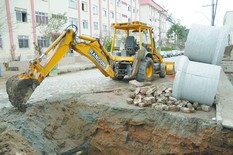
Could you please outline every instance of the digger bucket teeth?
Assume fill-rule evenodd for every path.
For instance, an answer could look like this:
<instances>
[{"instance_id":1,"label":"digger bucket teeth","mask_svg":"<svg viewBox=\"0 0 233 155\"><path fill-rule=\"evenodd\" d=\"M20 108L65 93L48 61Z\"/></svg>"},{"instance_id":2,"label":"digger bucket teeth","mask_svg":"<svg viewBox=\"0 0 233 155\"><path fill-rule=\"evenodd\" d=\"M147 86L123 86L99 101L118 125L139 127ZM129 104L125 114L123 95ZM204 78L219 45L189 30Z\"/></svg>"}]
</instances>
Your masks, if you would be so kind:
<instances>
[{"instance_id":1,"label":"digger bucket teeth","mask_svg":"<svg viewBox=\"0 0 233 155\"><path fill-rule=\"evenodd\" d=\"M26 103L27 101L30 97L34 91L35 89L39 84L39 82L38 81L34 79L30 79L20 78L16 75L17 76L13 76L7 80L6 85L7 95L8 93L9 99L10 101L13 106L18 108L21 111L26 111Z\"/></svg>"}]
</instances>

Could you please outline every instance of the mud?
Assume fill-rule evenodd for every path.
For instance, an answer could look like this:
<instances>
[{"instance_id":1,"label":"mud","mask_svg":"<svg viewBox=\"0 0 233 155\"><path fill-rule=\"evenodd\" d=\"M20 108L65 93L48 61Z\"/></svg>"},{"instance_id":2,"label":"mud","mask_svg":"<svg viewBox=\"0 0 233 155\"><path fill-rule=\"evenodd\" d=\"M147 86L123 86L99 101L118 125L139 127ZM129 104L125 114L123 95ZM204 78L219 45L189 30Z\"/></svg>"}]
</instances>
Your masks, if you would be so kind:
<instances>
[{"instance_id":1,"label":"mud","mask_svg":"<svg viewBox=\"0 0 233 155\"><path fill-rule=\"evenodd\" d=\"M18 76L16 75L9 78L6 83L6 88L8 96L10 101L13 106L18 108L21 111L25 112L26 110L26 103L34 91L35 89L39 84L40 83L36 80L32 79L26 79L18 78Z\"/></svg>"},{"instance_id":2,"label":"mud","mask_svg":"<svg viewBox=\"0 0 233 155\"><path fill-rule=\"evenodd\" d=\"M5 154L25 153L26 154L57 154L74 153L82 150L94 155L143 155L166 154L232 154L233 150L233 131L224 129L211 119L216 116L213 108L209 113L198 111L196 115L174 112L160 112L150 107L142 108L127 104L125 100L128 91L123 89L121 93L115 92L73 95L71 94L36 102L28 105L26 113L20 112L13 108L5 108L0 111L0 151L5 151ZM125 105L123 108L121 104Z\"/></svg>"}]
</instances>

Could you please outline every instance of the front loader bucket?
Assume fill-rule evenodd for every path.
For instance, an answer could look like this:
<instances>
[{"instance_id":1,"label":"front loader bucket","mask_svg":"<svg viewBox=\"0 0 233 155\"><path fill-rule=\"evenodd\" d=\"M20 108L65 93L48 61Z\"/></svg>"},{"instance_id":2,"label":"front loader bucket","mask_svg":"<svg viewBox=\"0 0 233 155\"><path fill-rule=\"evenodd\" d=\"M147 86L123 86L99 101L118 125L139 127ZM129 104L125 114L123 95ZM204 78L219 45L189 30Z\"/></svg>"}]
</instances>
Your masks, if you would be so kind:
<instances>
[{"instance_id":1,"label":"front loader bucket","mask_svg":"<svg viewBox=\"0 0 233 155\"><path fill-rule=\"evenodd\" d=\"M16 107L21 111L25 112L26 110L26 103L27 101L30 97L34 91L35 89L39 84L38 80L32 79L19 78L18 75L17 75L9 78L6 83L6 87L7 93L9 97L9 99L11 103L14 107Z\"/></svg>"},{"instance_id":2,"label":"front loader bucket","mask_svg":"<svg viewBox=\"0 0 233 155\"><path fill-rule=\"evenodd\" d=\"M162 63L166 64L166 74L169 75L175 74L175 69L174 62L164 62Z\"/></svg>"}]
</instances>

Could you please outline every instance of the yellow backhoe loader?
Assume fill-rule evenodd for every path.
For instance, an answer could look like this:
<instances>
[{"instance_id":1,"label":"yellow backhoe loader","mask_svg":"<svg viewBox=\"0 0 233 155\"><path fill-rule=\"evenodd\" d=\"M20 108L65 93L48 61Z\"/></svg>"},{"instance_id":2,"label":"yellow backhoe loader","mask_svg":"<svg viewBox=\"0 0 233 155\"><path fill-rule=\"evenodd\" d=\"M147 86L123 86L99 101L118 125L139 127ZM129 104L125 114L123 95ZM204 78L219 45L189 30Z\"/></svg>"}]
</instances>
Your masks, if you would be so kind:
<instances>
[{"instance_id":1,"label":"yellow backhoe loader","mask_svg":"<svg viewBox=\"0 0 233 155\"><path fill-rule=\"evenodd\" d=\"M113 79L117 80L121 80L125 77L132 79L136 79L139 81L152 81L154 73L158 73L162 79L168 73L174 73L174 62L163 62L162 56L160 54L155 48L155 44L153 36L152 28L144 23L137 21L131 21L133 22L113 23L112 26L114 29L114 35L112 38L112 42L111 51L108 52L101 44L99 39L98 39L83 35L77 36L77 27L73 25L64 30L62 33L40 57L30 61L29 70L23 73L9 78L6 83L6 87L10 102L14 106L23 111L25 110L27 101L35 89L46 77L55 66L69 50L73 50L85 56L93 62L97 67L106 77L109 76ZM53 53L47 61L42 63L44 59L49 53Z\"/></svg>"}]
</instances>

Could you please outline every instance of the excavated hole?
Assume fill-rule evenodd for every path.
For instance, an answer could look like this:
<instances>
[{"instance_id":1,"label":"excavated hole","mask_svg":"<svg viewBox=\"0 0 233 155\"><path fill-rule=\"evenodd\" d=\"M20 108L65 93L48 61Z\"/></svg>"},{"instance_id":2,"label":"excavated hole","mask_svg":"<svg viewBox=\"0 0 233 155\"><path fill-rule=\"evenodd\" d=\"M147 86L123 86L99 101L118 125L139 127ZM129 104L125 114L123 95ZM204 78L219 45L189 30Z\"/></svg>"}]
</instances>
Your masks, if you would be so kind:
<instances>
[{"instance_id":1,"label":"excavated hole","mask_svg":"<svg viewBox=\"0 0 233 155\"><path fill-rule=\"evenodd\" d=\"M209 116L202 118L206 113L201 110L198 114L199 118L191 114L172 112L161 112L149 107L141 108L126 104L124 95L122 97L111 98L111 105L107 98L114 94L108 93L97 93L92 95L88 94L77 97L69 98L65 97L59 101L55 99L48 100L41 102L33 103L33 105L28 105L27 112L24 114L8 109L2 110L1 115L1 124L0 129L6 128L1 130L0 145L0 151L5 151L6 154L22 153L31 154L83 154L106 155L110 154L125 155L123 154L132 155L176 154L231 154L233 151L233 135L232 131L225 129L221 130L211 119L215 112L209 112ZM96 101L101 95L102 102ZM3 144L8 144L6 150Z\"/></svg>"}]
</instances>

